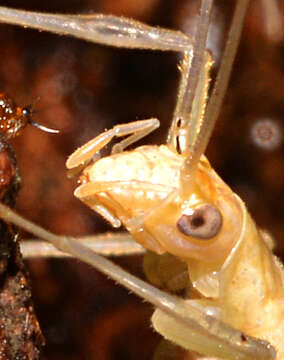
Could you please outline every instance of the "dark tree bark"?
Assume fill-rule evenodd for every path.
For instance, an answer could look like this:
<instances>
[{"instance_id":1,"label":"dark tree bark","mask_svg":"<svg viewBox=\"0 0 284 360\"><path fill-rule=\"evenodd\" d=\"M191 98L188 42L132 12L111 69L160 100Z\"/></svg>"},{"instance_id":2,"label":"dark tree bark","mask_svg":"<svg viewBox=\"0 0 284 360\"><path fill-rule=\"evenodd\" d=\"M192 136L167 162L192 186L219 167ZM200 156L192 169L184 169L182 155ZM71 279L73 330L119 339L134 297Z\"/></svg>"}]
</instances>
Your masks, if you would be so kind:
<instances>
[{"instance_id":1,"label":"dark tree bark","mask_svg":"<svg viewBox=\"0 0 284 360\"><path fill-rule=\"evenodd\" d=\"M0 224L0 360L12 360L39 359L40 355L40 350L44 341L34 310L28 277L19 248L19 237L18 230L11 225L1 221ZM14 206L16 197L20 186L20 178L18 172L16 159L13 150L3 135L0 135L0 199L6 204L10 206Z\"/></svg>"}]
</instances>

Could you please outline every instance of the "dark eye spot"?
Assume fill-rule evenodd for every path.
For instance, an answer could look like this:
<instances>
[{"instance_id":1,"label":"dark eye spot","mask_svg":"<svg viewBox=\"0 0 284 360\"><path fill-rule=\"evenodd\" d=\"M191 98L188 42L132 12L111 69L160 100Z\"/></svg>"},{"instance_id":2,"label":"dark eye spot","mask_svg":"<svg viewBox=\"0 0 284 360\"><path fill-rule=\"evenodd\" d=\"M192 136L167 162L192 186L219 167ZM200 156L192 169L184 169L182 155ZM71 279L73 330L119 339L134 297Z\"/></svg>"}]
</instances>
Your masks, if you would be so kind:
<instances>
[{"instance_id":1,"label":"dark eye spot","mask_svg":"<svg viewBox=\"0 0 284 360\"><path fill-rule=\"evenodd\" d=\"M203 224L204 226L204 217L202 216L197 216L193 217L191 221L191 225L196 228L201 227Z\"/></svg>"},{"instance_id":2,"label":"dark eye spot","mask_svg":"<svg viewBox=\"0 0 284 360\"><path fill-rule=\"evenodd\" d=\"M210 204L205 204L200 206L194 210L193 214L189 215L185 214L182 215L177 222L177 227L180 232L188 236L195 237L201 239L209 239L217 235L221 228L222 224L222 218L221 214L218 209L214 206Z\"/></svg>"},{"instance_id":3,"label":"dark eye spot","mask_svg":"<svg viewBox=\"0 0 284 360\"><path fill-rule=\"evenodd\" d=\"M32 114L32 112L30 108L28 107L26 107L22 109L22 115L27 116L31 116Z\"/></svg>"}]
</instances>

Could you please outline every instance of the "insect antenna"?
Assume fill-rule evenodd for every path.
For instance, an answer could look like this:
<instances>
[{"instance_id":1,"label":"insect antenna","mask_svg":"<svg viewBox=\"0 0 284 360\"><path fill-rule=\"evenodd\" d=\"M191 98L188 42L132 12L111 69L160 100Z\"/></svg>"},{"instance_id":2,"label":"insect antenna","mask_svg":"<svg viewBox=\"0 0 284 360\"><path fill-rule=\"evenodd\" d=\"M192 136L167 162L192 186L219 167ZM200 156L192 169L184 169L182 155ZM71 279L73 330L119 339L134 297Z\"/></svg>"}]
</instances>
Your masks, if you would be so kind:
<instances>
[{"instance_id":1,"label":"insect antenna","mask_svg":"<svg viewBox=\"0 0 284 360\"><path fill-rule=\"evenodd\" d=\"M47 127L34 121L35 120L30 119L28 122L28 123L37 128L41 130L42 131L49 133L53 133L56 134L60 132L59 130L50 128Z\"/></svg>"},{"instance_id":2,"label":"insect antenna","mask_svg":"<svg viewBox=\"0 0 284 360\"><path fill-rule=\"evenodd\" d=\"M55 129L49 128L43 125L38 123L32 119L33 115L38 111L34 110L36 105L39 101L40 100L40 96L38 96L32 104L27 106L22 110L23 112L27 117L28 118L27 123L37 128L42 131L49 133L53 133L56 134L60 132L59 130Z\"/></svg>"},{"instance_id":3,"label":"insect antenna","mask_svg":"<svg viewBox=\"0 0 284 360\"><path fill-rule=\"evenodd\" d=\"M181 174L184 189L190 188L191 177L187 174L192 174L197 167L200 157L205 151L220 111L220 108L224 98L227 89L233 63L239 43L244 21L249 3L249 0L238 0L234 12L233 17L225 47L221 63L210 99L208 103L204 120L201 125L196 139L192 145L192 150L185 162Z\"/></svg>"},{"instance_id":4,"label":"insect antenna","mask_svg":"<svg viewBox=\"0 0 284 360\"><path fill-rule=\"evenodd\" d=\"M195 132L194 125L191 114L192 114L197 91L198 84L203 66L206 50L206 43L208 31L213 0L203 0L201 4L200 13L197 26L195 39L192 51L185 51L182 67L182 74L178 94L178 98L171 128L169 132L168 140L168 144L179 152L181 153L188 152L190 144L189 134L194 133ZM190 123L190 131L184 131L189 128ZM183 133L187 133L184 138Z\"/></svg>"}]
</instances>

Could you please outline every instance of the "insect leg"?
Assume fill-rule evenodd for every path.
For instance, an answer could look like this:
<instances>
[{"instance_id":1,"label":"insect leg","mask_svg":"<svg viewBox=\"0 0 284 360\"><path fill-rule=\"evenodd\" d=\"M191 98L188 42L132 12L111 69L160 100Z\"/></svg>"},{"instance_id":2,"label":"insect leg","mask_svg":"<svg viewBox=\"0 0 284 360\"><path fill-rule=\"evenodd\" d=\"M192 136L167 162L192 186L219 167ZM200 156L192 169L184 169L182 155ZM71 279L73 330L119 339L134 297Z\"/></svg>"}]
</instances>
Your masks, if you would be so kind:
<instances>
[{"instance_id":1,"label":"insect leg","mask_svg":"<svg viewBox=\"0 0 284 360\"><path fill-rule=\"evenodd\" d=\"M192 47L192 42L191 38L179 31L169 30L157 27L152 27L135 20L109 15L98 14L88 15L68 15L52 14L33 12L22 10L12 9L0 6L0 21L3 22L33 28L40 30L44 30L63 35L69 35L97 43L118 47L146 49L169 51L191 51Z\"/></svg>"},{"instance_id":2,"label":"insect leg","mask_svg":"<svg viewBox=\"0 0 284 360\"><path fill-rule=\"evenodd\" d=\"M145 254L145 249L139 244L126 232L114 233L110 232L98 235L91 235L77 238L77 241L89 248L94 252L106 256L113 256L134 255ZM51 244L47 242L34 239L22 241L20 245L22 254L23 254L24 258L41 258L54 257L52 258L70 257L71 255L58 250Z\"/></svg>"},{"instance_id":3,"label":"insect leg","mask_svg":"<svg viewBox=\"0 0 284 360\"><path fill-rule=\"evenodd\" d=\"M178 96L173 121L168 138L168 142L171 146L177 141L179 152L183 153L187 153L199 129L198 126L202 121L206 103L209 80L209 70L212 64L211 57L206 50L206 43L210 20L213 0L203 0L201 4L200 12L192 54L185 52L184 59L181 69L181 79L179 87Z\"/></svg>"},{"instance_id":4,"label":"insect leg","mask_svg":"<svg viewBox=\"0 0 284 360\"><path fill-rule=\"evenodd\" d=\"M136 121L125 124L116 125L111 129L99 135L81 147L71 154L67 160L66 165L68 169L71 169L78 166L91 158L95 154L99 151L115 137L122 137L131 134L133 135L117 144L118 148L113 147L113 152L117 152L121 151L126 147L136 141L150 133L152 131L159 127L159 120L152 118L152 119Z\"/></svg>"},{"instance_id":5,"label":"insect leg","mask_svg":"<svg viewBox=\"0 0 284 360\"><path fill-rule=\"evenodd\" d=\"M207 106L205 116L194 142L192 145L192 150L184 163L181 173L181 184L183 188L183 193L190 193L191 190L192 176L197 166L201 156L205 151L220 111L220 107L224 98L227 88L233 63L240 39L247 9L249 4L249 0L239 0L236 4L233 17L219 71L214 86L213 91Z\"/></svg>"},{"instance_id":6,"label":"insect leg","mask_svg":"<svg viewBox=\"0 0 284 360\"><path fill-rule=\"evenodd\" d=\"M218 320L193 301L189 303L179 298L166 293L139 279L124 270L107 259L96 254L73 238L65 236L58 236L28 221L20 216L4 205L0 203L0 215L6 222L12 222L37 236L50 242L60 250L68 253L89 264L119 283L128 289L160 309L167 319L185 334L185 340L192 345L194 351L198 345L198 351L202 354L237 360L256 360L264 359L271 360L275 359L275 350L266 342L250 337ZM206 343L206 347L202 347L204 343Z\"/></svg>"}]
</instances>

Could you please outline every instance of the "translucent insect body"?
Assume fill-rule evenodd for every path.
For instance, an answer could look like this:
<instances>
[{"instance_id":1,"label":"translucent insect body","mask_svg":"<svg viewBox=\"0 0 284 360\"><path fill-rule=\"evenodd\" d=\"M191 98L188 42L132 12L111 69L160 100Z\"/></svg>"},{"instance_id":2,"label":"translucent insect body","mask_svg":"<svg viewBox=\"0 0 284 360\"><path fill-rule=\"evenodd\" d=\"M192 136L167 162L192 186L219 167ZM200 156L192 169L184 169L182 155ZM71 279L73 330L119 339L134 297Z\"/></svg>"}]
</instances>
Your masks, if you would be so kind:
<instances>
[{"instance_id":1,"label":"translucent insect body","mask_svg":"<svg viewBox=\"0 0 284 360\"><path fill-rule=\"evenodd\" d=\"M76 196L107 219L115 227L124 226L141 245L159 254L169 253L178 257L186 264L191 282L196 291L190 299L183 300L163 292L133 277L108 261L98 256L72 238L55 236L17 216L1 205L0 210L3 217L16 223L63 250L91 264L158 307L151 319L156 330L166 338L189 350L203 354L228 359L284 359L284 345L282 340L284 332L283 267L272 253L247 211L244 204L217 175L203 155L216 120L219 106L225 91L248 2L243 0L238 2L220 70L213 93L207 105L211 58L205 50L212 1L203 0L197 34L193 47L189 38L178 33L160 31L154 37L152 28L125 19L106 16L82 17L22 13L0 7L0 16L2 20L83 37L84 22L93 20L93 25L84 36L89 39L94 37L96 41L118 46L155 48L173 50L173 44L170 40L176 36L175 49L184 50L181 81L176 109L166 145L140 147L128 152L124 149L159 126L158 119L150 119L115 126L76 150L65 163L70 170L84 163L88 164L81 178L81 184L75 191ZM92 157L114 138L130 135L112 148L112 155L90 164ZM76 27L69 25L74 19L78 20Z\"/></svg>"}]
</instances>

